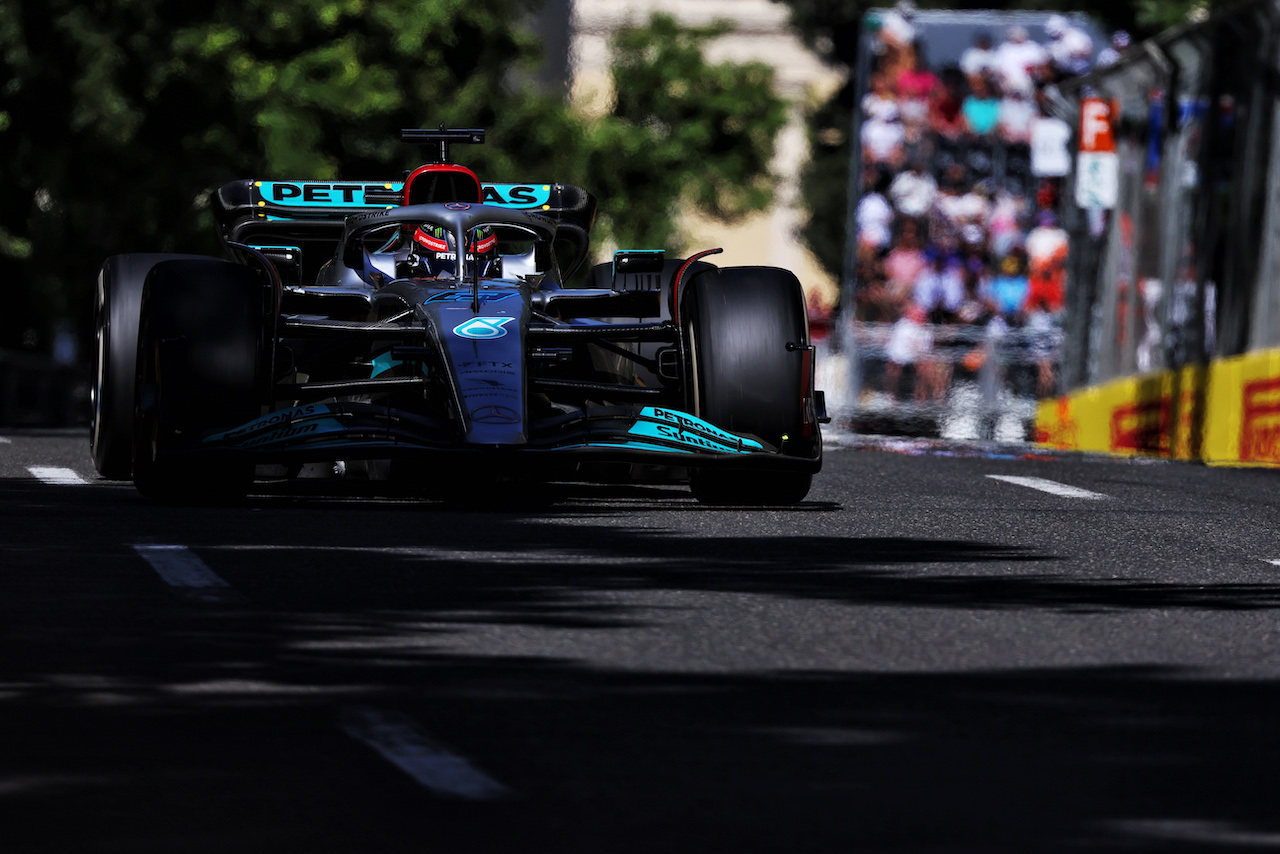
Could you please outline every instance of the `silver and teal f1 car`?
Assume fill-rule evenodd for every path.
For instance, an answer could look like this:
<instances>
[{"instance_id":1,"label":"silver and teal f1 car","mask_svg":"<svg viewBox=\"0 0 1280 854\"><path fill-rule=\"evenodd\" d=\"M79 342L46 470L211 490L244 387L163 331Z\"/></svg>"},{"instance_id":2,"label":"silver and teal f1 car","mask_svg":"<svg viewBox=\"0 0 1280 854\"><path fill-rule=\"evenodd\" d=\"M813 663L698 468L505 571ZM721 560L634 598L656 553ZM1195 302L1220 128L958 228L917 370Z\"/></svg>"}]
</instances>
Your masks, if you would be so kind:
<instances>
[{"instance_id":1,"label":"silver and teal f1 car","mask_svg":"<svg viewBox=\"0 0 1280 854\"><path fill-rule=\"evenodd\" d=\"M194 502L242 497L264 479L283 479L318 470L366 476L447 499L458 483L610 479L657 472L688 482L699 501L721 504L786 504L803 499L822 460L823 394L813 388L814 364L801 285L789 271L765 267L717 267L704 260L718 250L676 260L654 250L618 252L612 261L583 270L596 202L586 191L566 184L486 184L448 157L451 143L483 141L481 130L404 131L405 140L433 146L436 156L398 182L236 181L221 187L215 201L227 257L147 254L116 255L105 262L96 286L97 343L91 445L96 467L106 479L131 479L144 494L158 499Z\"/></svg>"}]
</instances>

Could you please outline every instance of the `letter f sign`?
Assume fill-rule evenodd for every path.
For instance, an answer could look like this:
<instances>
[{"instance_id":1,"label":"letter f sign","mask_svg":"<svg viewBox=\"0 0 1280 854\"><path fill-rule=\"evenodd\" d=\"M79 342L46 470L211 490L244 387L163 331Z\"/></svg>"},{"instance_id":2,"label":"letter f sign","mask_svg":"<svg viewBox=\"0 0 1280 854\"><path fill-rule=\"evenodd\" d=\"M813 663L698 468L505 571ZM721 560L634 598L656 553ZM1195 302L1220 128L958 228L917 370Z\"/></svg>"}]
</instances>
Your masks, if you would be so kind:
<instances>
[{"instance_id":1,"label":"letter f sign","mask_svg":"<svg viewBox=\"0 0 1280 854\"><path fill-rule=\"evenodd\" d=\"M1100 98L1085 98L1081 104L1081 129L1080 152L1114 152L1116 148L1111 123L1111 108L1107 101Z\"/></svg>"}]
</instances>

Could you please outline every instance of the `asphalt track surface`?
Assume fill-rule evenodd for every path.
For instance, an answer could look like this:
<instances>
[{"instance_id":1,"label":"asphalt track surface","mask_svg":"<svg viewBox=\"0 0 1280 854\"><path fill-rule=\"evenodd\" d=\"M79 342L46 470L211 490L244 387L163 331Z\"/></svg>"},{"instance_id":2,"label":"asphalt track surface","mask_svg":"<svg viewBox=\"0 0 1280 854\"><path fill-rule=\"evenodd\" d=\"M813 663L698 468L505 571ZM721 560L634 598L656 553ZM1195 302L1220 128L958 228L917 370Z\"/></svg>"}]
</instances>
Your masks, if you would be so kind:
<instances>
[{"instance_id":1,"label":"asphalt track surface","mask_svg":"<svg viewBox=\"0 0 1280 854\"><path fill-rule=\"evenodd\" d=\"M83 432L0 431L0 850L7 852L774 852L1280 851L1280 472L1005 453L1002 449L896 443L832 448L808 501L795 508L705 509L676 487L575 487L552 507L454 508L428 502L270 494L233 508L165 508L93 475Z\"/></svg>"}]
</instances>

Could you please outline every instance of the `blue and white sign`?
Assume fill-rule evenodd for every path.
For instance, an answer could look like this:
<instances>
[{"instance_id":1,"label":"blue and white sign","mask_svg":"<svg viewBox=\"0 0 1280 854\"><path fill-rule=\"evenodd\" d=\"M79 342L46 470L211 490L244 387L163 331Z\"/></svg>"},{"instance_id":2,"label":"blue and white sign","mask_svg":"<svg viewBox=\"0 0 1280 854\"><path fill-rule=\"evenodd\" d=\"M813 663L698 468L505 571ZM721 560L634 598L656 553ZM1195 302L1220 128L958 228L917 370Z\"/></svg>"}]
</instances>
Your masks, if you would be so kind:
<instances>
[{"instance_id":1,"label":"blue and white sign","mask_svg":"<svg viewBox=\"0 0 1280 854\"><path fill-rule=\"evenodd\" d=\"M1075 199L1077 206L1087 209L1115 209L1119 195L1119 168L1118 155L1114 152L1086 152L1082 151L1077 154L1077 165L1075 187Z\"/></svg>"}]
</instances>

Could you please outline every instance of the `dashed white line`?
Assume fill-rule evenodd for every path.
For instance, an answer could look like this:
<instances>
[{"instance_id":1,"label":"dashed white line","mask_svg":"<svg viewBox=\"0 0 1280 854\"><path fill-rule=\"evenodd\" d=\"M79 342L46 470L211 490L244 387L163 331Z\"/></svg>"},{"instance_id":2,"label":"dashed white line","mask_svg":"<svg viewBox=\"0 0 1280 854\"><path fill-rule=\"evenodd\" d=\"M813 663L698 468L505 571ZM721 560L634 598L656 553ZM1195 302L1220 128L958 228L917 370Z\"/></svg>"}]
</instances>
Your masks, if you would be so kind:
<instances>
[{"instance_id":1,"label":"dashed white line","mask_svg":"<svg viewBox=\"0 0 1280 854\"><path fill-rule=\"evenodd\" d=\"M8 437L0 436L0 444L11 444L12 440Z\"/></svg>"},{"instance_id":2,"label":"dashed white line","mask_svg":"<svg viewBox=\"0 0 1280 854\"><path fill-rule=\"evenodd\" d=\"M26 468L30 474L44 483L52 485L84 485L87 481L70 468L46 466L30 466Z\"/></svg>"},{"instance_id":3,"label":"dashed white line","mask_svg":"<svg viewBox=\"0 0 1280 854\"><path fill-rule=\"evenodd\" d=\"M1006 476L1002 475L987 475L988 478L1041 491L1063 497L1093 500L1108 499L1107 495L1060 483L1051 480L1035 477Z\"/></svg>"},{"instance_id":4,"label":"dashed white line","mask_svg":"<svg viewBox=\"0 0 1280 854\"><path fill-rule=\"evenodd\" d=\"M1262 559L1266 562L1276 566L1280 566L1280 559Z\"/></svg>"},{"instance_id":5,"label":"dashed white line","mask_svg":"<svg viewBox=\"0 0 1280 854\"><path fill-rule=\"evenodd\" d=\"M184 546L159 544L141 543L132 545L136 552L147 561L166 583L196 598L211 601L227 601L236 598L228 583L214 572L197 556Z\"/></svg>"},{"instance_id":6,"label":"dashed white line","mask_svg":"<svg viewBox=\"0 0 1280 854\"><path fill-rule=\"evenodd\" d=\"M425 734L408 718L392 712L366 707L352 707L344 710L341 725L345 732L373 749L425 787L441 793L479 800L499 798L508 793L508 789L469 763L466 759L447 750Z\"/></svg>"}]
</instances>

